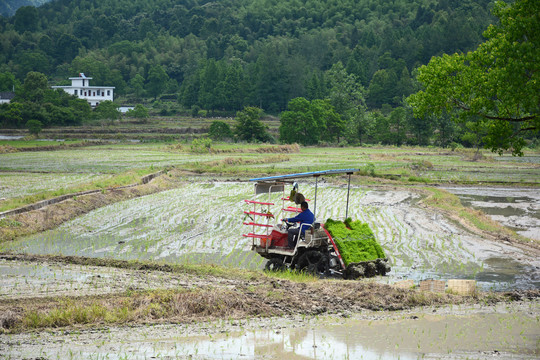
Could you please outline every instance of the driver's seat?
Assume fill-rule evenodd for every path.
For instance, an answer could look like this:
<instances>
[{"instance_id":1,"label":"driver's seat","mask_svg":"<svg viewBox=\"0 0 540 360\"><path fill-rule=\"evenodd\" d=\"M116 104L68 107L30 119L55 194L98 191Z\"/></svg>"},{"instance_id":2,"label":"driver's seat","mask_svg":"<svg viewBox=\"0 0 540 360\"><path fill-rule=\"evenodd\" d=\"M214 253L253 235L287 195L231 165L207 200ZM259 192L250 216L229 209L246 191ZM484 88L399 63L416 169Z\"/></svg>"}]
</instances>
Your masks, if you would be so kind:
<instances>
[{"instance_id":1,"label":"driver's seat","mask_svg":"<svg viewBox=\"0 0 540 360\"><path fill-rule=\"evenodd\" d=\"M309 227L309 228L305 230L303 234L301 233L303 232L299 232L299 239L297 239L297 243L298 245L298 240L305 240L305 235L307 231L310 231L311 235L313 235L315 230L319 229L321 225L320 222L315 221L313 224L309 224ZM308 224L303 223L305 224L300 224L300 228L305 225L308 225Z\"/></svg>"}]
</instances>

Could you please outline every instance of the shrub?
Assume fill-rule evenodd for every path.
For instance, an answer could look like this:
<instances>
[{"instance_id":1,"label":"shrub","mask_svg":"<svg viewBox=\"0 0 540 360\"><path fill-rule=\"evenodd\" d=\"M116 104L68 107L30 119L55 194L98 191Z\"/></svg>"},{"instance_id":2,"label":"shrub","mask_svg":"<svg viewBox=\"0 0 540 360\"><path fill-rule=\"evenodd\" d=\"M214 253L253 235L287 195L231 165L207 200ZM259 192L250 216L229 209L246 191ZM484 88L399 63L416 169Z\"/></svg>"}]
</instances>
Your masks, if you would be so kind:
<instances>
[{"instance_id":1,"label":"shrub","mask_svg":"<svg viewBox=\"0 0 540 360\"><path fill-rule=\"evenodd\" d=\"M463 145L456 142L451 142L449 145L452 151L456 151L454 150L459 149L463 148Z\"/></svg>"},{"instance_id":2,"label":"shrub","mask_svg":"<svg viewBox=\"0 0 540 360\"><path fill-rule=\"evenodd\" d=\"M191 116L193 117L197 117L199 113L199 112L201 109L198 105L194 105L191 110Z\"/></svg>"},{"instance_id":3,"label":"shrub","mask_svg":"<svg viewBox=\"0 0 540 360\"><path fill-rule=\"evenodd\" d=\"M426 160L422 160L414 162L411 165L411 169L416 170L428 170L433 169L433 165L430 161Z\"/></svg>"},{"instance_id":4,"label":"shrub","mask_svg":"<svg viewBox=\"0 0 540 360\"><path fill-rule=\"evenodd\" d=\"M372 163L367 163L367 164L359 169L359 174L365 176L370 176L374 177L376 175L375 172L375 165Z\"/></svg>"},{"instance_id":5,"label":"shrub","mask_svg":"<svg viewBox=\"0 0 540 360\"><path fill-rule=\"evenodd\" d=\"M207 138L201 138L199 139L194 139L192 142L191 147L191 151L195 153L207 153L211 151L212 141L211 139Z\"/></svg>"},{"instance_id":6,"label":"shrub","mask_svg":"<svg viewBox=\"0 0 540 360\"><path fill-rule=\"evenodd\" d=\"M143 119L147 119L149 115L148 110L147 108L140 104L138 104L133 108L135 109L131 109L126 112L126 116L136 118Z\"/></svg>"},{"instance_id":7,"label":"shrub","mask_svg":"<svg viewBox=\"0 0 540 360\"><path fill-rule=\"evenodd\" d=\"M217 121L213 121L209 128L208 135L209 133L210 138L214 139L215 140L221 140L230 138L234 137L231 129L229 125L225 122L216 120Z\"/></svg>"},{"instance_id":8,"label":"shrub","mask_svg":"<svg viewBox=\"0 0 540 360\"><path fill-rule=\"evenodd\" d=\"M43 125L39 120L30 120L26 122L26 127L32 135L37 135L41 132Z\"/></svg>"}]
</instances>

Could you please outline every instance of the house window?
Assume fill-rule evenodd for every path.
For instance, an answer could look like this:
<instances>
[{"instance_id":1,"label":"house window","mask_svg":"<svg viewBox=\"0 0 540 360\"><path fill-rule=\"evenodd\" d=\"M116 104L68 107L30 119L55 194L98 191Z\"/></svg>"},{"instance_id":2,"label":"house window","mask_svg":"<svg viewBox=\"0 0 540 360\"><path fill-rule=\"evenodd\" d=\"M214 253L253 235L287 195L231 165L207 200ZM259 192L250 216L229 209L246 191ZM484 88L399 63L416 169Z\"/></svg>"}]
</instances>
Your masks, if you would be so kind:
<instances>
[{"instance_id":1,"label":"house window","mask_svg":"<svg viewBox=\"0 0 540 360\"><path fill-rule=\"evenodd\" d=\"M110 90L107 90L107 96L110 96Z\"/></svg>"},{"instance_id":2,"label":"house window","mask_svg":"<svg viewBox=\"0 0 540 360\"><path fill-rule=\"evenodd\" d=\"M93 95L94 96L96 96L96 92L94 90Z\"/></svg>"},{"instance_id":3,"label":"house window","mask_svg":"<svg viewBox=\"0 0 540 360\"><path fill-rule=\"evenodd\" d=\"M100 96L100 90L98 90L97 93L98 96Z\"/></svg>"},{"instance_id":4,"label":"house window","mask_svg":"<svg viewBox=\"0 0 540 360\"><path fill-rule=\"evenodd\" d=\"M76 88L74 91L74 95L78 95L78 91Z\"/></svg>"}]
</instances>

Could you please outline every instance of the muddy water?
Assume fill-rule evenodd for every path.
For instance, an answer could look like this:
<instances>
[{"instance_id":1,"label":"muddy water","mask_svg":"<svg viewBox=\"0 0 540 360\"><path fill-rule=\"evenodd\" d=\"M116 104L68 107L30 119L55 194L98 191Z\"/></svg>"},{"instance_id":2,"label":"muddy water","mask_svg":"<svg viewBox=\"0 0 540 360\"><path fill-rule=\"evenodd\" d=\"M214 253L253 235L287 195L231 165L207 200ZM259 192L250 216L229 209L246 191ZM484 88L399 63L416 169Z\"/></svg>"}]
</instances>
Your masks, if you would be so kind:
<instances>
[{"instance_id":1,"label":"muddy water","mask_svg":"<svg viewBox=\"0 0 540 360\"><path fill-rule=\"evenodd\" d=\"M38 263L0 259L0 300L5 299L33 298L55 296L92 295L101 295L122 292L128 290L159 289L173 288L177 289L182 287L187 288L197 284L199 280L187 274L174 274L157 271L143 271L123 269L41 262Z\"/></svg>"},{"instance_id":2,"label":"muddy water","mask_svg":"<svg viewBox=\"0 0 540 360\"><path fill-rule=\"evenodd\" d=\"M261 268L266 260L250 252L251 240L241 235L254 230L241 224L248 220L242 211L252 209L242 200L251 197L252 184L238 183L201 182L197 180L182 188L127 201L102 208L69 222L54 230L28 237L17 242L1 245L0 249L41 254L56 254L148 260L183 263L188 262L216 263L246 268ZM391 283L404 279L450 279L454 278L477 279L479 288L500 290L540 287L540 259L508 245L485 240L464 230L437 213L417 207L418 195L406 190L383 191L364 188L352 188L348 216L368 222L391 261L392 273L378 281ZM346 187L333 186L320 182L316 210L317 218L324 222L327 218L340 219L345 218ZM272 212L276 219L292 216L282 211L281 194L258 196L259 200L275 202L275 206L255 210ZM300 190L309 199L314 199L313 187L302 185ZM311 207L315 210L313 201Z\"/></svg>"},{"instance_id":3,"label":"muddy water","mask_svg":"<svg viewBox=\"0 0 540 360\"><path fill-rule=\"evenodd\" d=\"M538 302L515 304L506 304L494 306L453 307L396 312L365 312L350 318L341 317L253 319L239 321L233 320L187 325L164 325L121 328L108 328L88 330L43 332L36 336L32 334L0 335L0 352L12 359L36 358L119 359L369 359L482 359L494 357L501 359L536 359L540 354L540 330L538 315L540 310Z\"/></svg>"},{"instance_id":4,"label":"muddy water","mask_svg":"<svg viewBox=\"0 0 540 360\"><path fill-rule=\"evenodd\" d=\"M519 234L532 239L540 240L540 189L489 188L467 187L450 187L445 189L459 197L463 205L482 210L494 220L499 222L508 227L513 229Z\"/></svg>"}]
</instances>

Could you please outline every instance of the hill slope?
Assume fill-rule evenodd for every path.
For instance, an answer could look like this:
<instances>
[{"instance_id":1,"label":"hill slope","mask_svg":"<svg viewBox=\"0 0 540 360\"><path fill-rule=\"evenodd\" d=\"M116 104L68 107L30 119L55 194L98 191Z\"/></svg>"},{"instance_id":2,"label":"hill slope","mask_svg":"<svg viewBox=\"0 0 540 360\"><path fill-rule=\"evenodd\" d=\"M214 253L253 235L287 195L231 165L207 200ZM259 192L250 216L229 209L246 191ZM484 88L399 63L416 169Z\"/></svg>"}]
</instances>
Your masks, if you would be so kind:
<instances>
[{"instance_id":1,"label":"hill slope","mask_svg":"<svg viewBox=\"0 0 540 360\"><path fill-rule=\"evenodd\" d=\"M13 16L18 8L25 6L39 6L52 0L0 0L0 13L4 16Z\"/></svg>"},{"instance_id":2,"label":"hill slope","mask_svg":"<svg viewBox=\"0 0 540 360\"><path fill-rule=\"evenodd\" d=\"M109 84L115 86L119 95L155 97L165 93L178 95L184 107L199 106L206 109L235 111L247 105L255 104L271 112L283 110L291 98L302 96L312 99L324 97L330 91L326 72L339 62L364 87L367 106L378 109L383 105L398 106L402 98L414 90L410 75L417 66L427 63L432 56L472 49L483 41L481 33L493 19L489 13L491 1L453 0L434 1L430 0L397 1L363 0L282 0L227 0L216 2L200 0L179 1L169 0L83 0L79 1L57 0L39 7L36 14L18 22L16 18L0 18L0 61L3 71L10 71L21 81L29 71L41 71L59 82L81 71L92 77L95 84Z\"/></svg>"}]
</instances>

